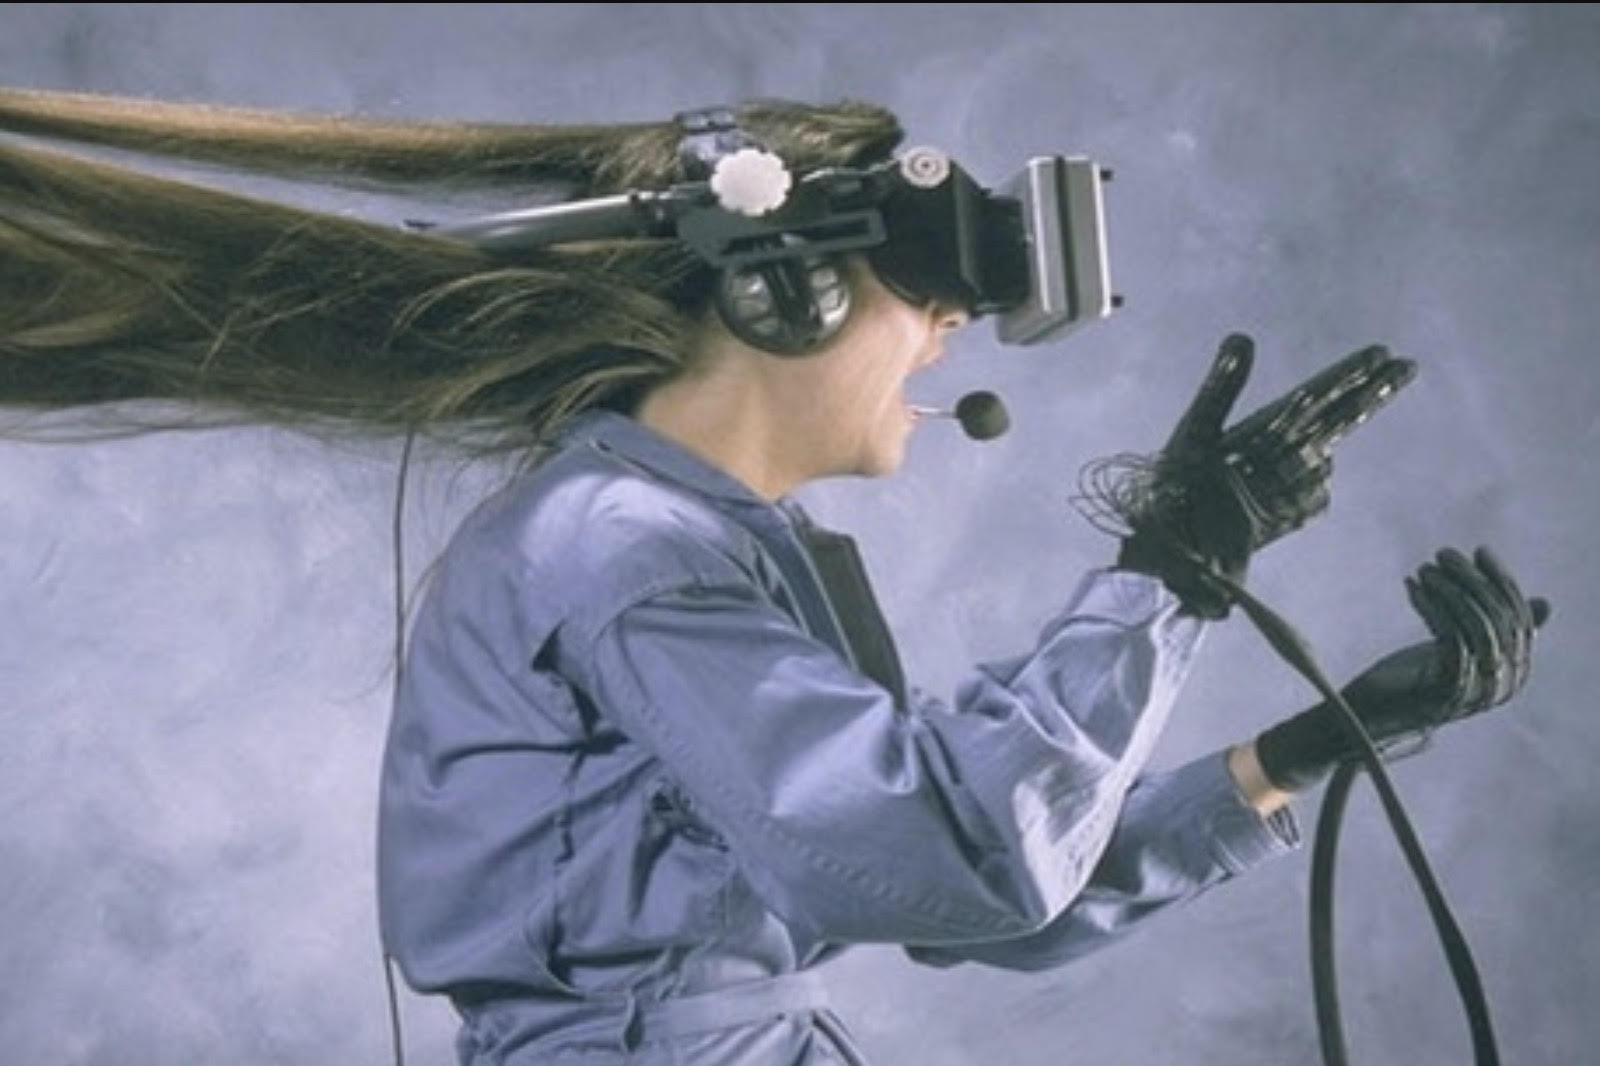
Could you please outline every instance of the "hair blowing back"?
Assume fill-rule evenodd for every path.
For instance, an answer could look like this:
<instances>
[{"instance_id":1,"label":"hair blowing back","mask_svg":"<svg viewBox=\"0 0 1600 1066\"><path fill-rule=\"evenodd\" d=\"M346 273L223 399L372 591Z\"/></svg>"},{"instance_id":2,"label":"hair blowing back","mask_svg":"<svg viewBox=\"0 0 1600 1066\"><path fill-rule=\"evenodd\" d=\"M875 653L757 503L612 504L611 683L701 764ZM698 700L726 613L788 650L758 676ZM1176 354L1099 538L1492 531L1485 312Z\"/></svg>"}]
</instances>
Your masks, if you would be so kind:
<instances>
[{"instance_id":1,"label":"hair blowing back","mask_svg":"<svg viewBox=\"0 0 1600 1066\"><path fill-rule=\"evenodd\" d=\"M671 240L622 240L570 245L499 261L459 242L195 185L9 140L0 140L0 405L43 410L150 399L226 418L380 434L418 429L474 452L522 448L577 410L621 401L677 373L704 305L710 271ZM58 93L0 90L0 132L331 181L381 181L413 192L457 186L535 187L559 181L580 197L665 185L680 179L676 124L518 125L416 123L308 116ZM759 102L736 109L740 124L797 170L864 162L888 154L901 135L893 115L872 105Z\"/></svg>"}]
</instances>

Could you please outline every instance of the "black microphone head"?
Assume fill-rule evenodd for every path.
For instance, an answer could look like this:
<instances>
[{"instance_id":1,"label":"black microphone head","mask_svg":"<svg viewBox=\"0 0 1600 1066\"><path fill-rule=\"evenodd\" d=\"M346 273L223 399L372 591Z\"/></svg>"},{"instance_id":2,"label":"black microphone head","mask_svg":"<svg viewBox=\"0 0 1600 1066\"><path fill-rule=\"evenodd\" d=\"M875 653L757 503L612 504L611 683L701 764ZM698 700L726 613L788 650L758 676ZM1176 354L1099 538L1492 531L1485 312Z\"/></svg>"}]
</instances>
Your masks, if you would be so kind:
<instances>
[{"instance_id":1,"label":"black microphone head","mask_svg":"<svg viewBox=\"0 0 1600 1066\"><path fill-rule=\"evenodd\" d=\"M976 391L963 396L955 406L955 414L968 438L980 441L991 440L1004 434L1010 428L1010 418L1003 403L996 394L988 391Z\"/></svg>"}]
</instances>

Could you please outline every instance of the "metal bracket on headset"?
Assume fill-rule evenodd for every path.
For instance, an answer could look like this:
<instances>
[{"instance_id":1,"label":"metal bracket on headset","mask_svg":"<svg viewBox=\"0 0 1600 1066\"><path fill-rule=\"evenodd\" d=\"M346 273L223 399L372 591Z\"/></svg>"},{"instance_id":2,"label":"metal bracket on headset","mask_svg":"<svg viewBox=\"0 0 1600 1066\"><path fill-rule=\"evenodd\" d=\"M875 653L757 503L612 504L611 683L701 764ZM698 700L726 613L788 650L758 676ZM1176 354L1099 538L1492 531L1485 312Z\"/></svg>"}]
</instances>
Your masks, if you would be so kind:
<instances>
[{"instance_id":1,"label":"metal bracket on headset","mask_svg":"<svg viewBox=\"0 0 1600 1066\"><path fill-rule=\"evenodd\" d=\"M694 181L708 179L719 159L742 149L761 146L738 123L734 112L725 106L678 113L674 119L684 135L677 150L684 178Z\"/></svg>"},{"instance_id":2,"label":"metal bracket on headset","mask_svg":"<svg viewBox=\"0 0 1600 1066\"><path fill-rule=\"evenodd\" d=\"M818 215L808 220L786 217L780 226L764 218L750 218L715 209L687 212L678 222L677 235L712 266L728 269L737 269L795 258L802 253L806 258L877 246L885 241L886 233L881 213L871 209Z\"/></svg>"}]
</instances>

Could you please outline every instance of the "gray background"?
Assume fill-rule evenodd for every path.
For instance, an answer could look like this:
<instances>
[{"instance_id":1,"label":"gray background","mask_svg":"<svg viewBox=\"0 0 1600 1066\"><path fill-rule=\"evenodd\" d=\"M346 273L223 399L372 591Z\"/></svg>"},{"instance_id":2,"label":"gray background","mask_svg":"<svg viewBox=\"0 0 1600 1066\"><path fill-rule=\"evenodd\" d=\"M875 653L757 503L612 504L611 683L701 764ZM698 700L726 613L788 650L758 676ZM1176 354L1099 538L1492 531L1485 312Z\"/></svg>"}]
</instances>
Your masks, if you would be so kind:
<instances>
[{"instance_id":1,"label":"gray background","mask_svg":"<svg viewBox=\"0 0 1600 1066\"><path fill-rule=\"evenodd\" d=\"M7 5L0 9L0 83L326 111L523 121L641 119L749 95L875 99L899 110L914 141L943 145L984 181L1002 180L1031 152L1085 152L1117 168L1110 194L1113 269L1129 306L1113 320L1042 350L1002 350L979 328L915 387L917 401L940 404L981 385L1007 394L1017 425L1003 441L977 447L944 427L924 429L905 472L887 482L826 485L807 494L825 518L859 533L917 680L947 690L966 662L1018 648L1080 574L1112 551L1065 503L1078 466L1096 454L1156 446L1227 330L1250 331L1260 347L1251 407L1353 348L1378 339L1422 362L1420 381L1341 449L1331 514L1259 558L1254 587L1300 622L1336 677L1419 635L1399 580L1441 545L1491 543L1555 609L1530 687L1514 706L1455 729L1395 775L1477 954L1510 1064L1591 1063L1600 1044L1595 763L1596 517L1600 316L1600 11L1585 5L1148 6L495 5ZM388 1054L373 907L372 804L390 671L389 512L397 449L390 445L332 447L271 430L235 430L92 445L0 445L0 1057L15 1063L382 1063ZM1051 975L919 971L886 948L859 951L827 972L844 1015L883 1063L1271 1064L1315 1058L1303 930L1307 860L1303 853L1258 870L1098 956ZM1439 955L1396 851L1362 789L1347 828L1340 934L1349 1030L1358 1062L1462 1063L1468 1044ZM1160 754L1168 764L1249 735L1309 697L1239 620L1216 629ZM497 472L432 461L417 470L407 529L414 572ZM453 1022L440 1003L405 996L412 1060L447 1062Z\"/></svg>"}]
</instances>

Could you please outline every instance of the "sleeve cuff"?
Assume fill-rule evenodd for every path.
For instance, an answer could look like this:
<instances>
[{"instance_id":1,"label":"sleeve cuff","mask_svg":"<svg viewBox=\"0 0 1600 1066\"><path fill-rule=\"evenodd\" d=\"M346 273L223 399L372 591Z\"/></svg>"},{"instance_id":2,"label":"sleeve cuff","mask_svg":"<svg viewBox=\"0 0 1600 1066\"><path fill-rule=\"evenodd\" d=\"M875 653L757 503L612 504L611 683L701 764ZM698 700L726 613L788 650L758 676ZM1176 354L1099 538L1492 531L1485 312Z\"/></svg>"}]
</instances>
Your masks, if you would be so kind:
<instances>
[{"instance_id":1,"label":"sleeve cuff","mask_svg":"<svg viewBox=\"0 0 1600 1066\"><path fill-rule=\"evenodd\" d=\"M1302 841L1298 820L1292 808L1286 805L1268 816L1262 816L1241 795L1227 767L1227 753L1225 749L1196 761L1179 772L1190 779L1184 783L1190 791L1191 809L1199 814L1217 862L1232 875L1237 875L1269 859L1298 849Z\"/></svg>"},{"instance_id":2,"label":"sleeve cuff","mask_svg":"<svg viewBox=\"0 0 1600 1066\"><path fill-rule=\"evenodd\" d=\"M1179 602L1160 580L1145 574L1126 570L1103 568L1090 571L1082 579L1069 599L1066 614L1075 617L1093 617L1122 624L1135 625L1148 623L1156 614L1177 609Z\"/></svg>"}]
</instances>

